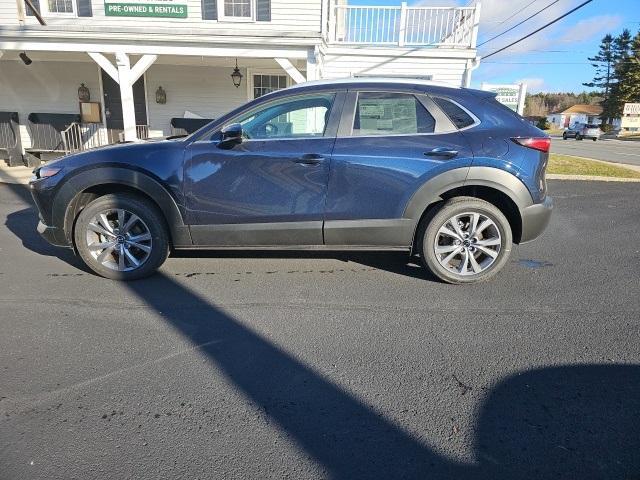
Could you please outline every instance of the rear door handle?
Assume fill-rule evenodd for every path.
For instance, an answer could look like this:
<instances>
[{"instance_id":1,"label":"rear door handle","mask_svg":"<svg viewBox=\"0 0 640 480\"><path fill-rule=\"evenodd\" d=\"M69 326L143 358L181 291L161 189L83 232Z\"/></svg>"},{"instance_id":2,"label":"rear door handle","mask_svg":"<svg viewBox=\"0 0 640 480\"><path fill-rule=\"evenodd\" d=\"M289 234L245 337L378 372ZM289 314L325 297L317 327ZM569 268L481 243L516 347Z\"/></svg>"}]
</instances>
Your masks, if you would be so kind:
<instances>
[{"instance_id":1,"label":"rear door handle","mask_svg":"<svg viewBox=\"0 0 640 480\"><path fill-rule=\"evenodd\" d=\"M305 154L293 160L293 162L305 165L316 165L320 163L324 160L324 157L318 154Z\"/></svg>"},{"instance_id":2,"label":"rear door handle","mask_svg":"<svg viewBox=\"0 0 640 480\"><path fill-rule=\"evenodd\" d=\"M425 156L430 156L448 158L452 158L458 155L458 151L445 147L437 147L433 149L424 153Z\"/></svg>"}]
</instances>

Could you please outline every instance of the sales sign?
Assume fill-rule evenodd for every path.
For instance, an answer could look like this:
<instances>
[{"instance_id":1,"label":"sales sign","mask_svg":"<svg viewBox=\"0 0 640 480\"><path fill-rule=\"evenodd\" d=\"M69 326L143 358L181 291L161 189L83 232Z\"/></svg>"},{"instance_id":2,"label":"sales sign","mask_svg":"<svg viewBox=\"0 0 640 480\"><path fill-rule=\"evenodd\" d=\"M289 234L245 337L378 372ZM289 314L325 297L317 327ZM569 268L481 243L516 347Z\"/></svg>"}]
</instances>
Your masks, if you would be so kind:
<instances>
[{"instance_id":1,"label":"sales sign","mask_svg":"<svg viewBox=\"0 0 640 480\"><path fill-rule=\"evenodd\" d=\"M131 0L124 2L109 0L105 0L104 6L106 16L141 17L183 18L187 18L187 5L177 3L173 0Z\"/></svg>"}]
</instances>

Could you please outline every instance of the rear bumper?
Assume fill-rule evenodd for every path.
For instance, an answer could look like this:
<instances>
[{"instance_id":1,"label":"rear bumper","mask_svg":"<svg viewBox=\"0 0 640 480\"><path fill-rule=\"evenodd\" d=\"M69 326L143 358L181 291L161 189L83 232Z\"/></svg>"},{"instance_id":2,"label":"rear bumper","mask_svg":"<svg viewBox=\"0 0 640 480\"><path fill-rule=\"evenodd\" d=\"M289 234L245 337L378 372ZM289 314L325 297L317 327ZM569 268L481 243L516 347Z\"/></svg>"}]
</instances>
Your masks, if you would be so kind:
<instances>
[{"instance_id":1,"label":"rear bumper","mask_svg":"<svg viewBox=\"0 0 640 480\"><path fill-rule=\"evenodd\" d=\"M55 246L66 247L70 247L65 236L64 232L60 229L56 227L49 226L40 221L37 226L37 230L40 235L51 244Z\"/></svg>"},{"instance_id":2,"label":"rear bumper","mask_svg":"<svg viewBox=\"0 0 640 480\"><path fill-rule=\"evenodd\" d=\"M549 223L553 208L553 200L551 196L546 196L542 203L537 203L525 208L521 211L522 225L522 233L520 243L524 243L533 240L541 235L544 231Z\"/></svg>"}]
</instances>

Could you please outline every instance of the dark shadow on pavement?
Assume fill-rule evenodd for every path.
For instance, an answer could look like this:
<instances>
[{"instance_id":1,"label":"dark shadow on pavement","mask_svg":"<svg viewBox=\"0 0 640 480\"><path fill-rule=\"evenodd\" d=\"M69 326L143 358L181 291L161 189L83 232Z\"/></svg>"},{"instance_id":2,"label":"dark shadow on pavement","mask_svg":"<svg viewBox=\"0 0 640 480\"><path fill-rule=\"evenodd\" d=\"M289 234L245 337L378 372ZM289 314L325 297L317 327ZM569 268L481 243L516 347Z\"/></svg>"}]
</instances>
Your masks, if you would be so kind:
<instances>
[{"instance_id":1,"label":"dark shadow on pavement","mask_svg":"<svg viewBox=\"0 0 640 480\"><path fill-rule=\"evenodd\" d=\"M480 412L476 430L475 455L478 463L463 465L443 457L353 396L214 306L211 302L165 275L158 275L150 279L129 283L128 287L195 345L218 340L202 349L213 365L296 441L299 446L326 470L328 477L336 479L539 479L543 478L624 479L640 478L640 366L612 365L591 365L545 368L526 372L506 379L488 394Z\"/></svg>"},{"instance_id":2,"label":"dark shadow on pavement","mask_svg":"<svg viewBox=\"0 0 640 480\"><path fill-rule=\"evenodd\" d=\"M24 247L33 252L39 255L56 257L85 272L89 272L89 270L79 258L75 256L72 250L53 246L40 236L37 231L38 219L38 213L30 193L27 186L12 184L2 184L7 186L10 191L31 206L15 212L10 213L7 217L5 225L13 234L21 240Z\"/></svg>"}]
</instances>

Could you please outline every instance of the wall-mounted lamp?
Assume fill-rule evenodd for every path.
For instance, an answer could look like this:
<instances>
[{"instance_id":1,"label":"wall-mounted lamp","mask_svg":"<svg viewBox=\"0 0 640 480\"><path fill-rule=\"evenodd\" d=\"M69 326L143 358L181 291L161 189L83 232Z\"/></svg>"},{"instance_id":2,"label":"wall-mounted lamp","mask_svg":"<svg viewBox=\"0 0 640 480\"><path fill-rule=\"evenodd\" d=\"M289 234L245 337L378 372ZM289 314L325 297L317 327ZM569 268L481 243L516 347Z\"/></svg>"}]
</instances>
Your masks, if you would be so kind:
<instances>
[{"instance_id":1,"label":"wall-mounted lamp","mask_svg":"<svg viewBox=\"0 0 640 480\"><path fill-rule=\"evenodd\" d=\"M240 86L243 76L238 67L237 61L237 57L236 59L236 64L231 76L234 85L237 89Z\"/></svg>"},{"instance_id":2,"label":"wall-mounted lamp","mask_svg":"<svg viewBox=\"0 0 640 480\"><path fill-rule=\"evenodd\" d=\"M166 104L167 99L166 92L161 86L159 86L155 93L156 101L156 103L161 104Z\"/></svg>"},{"instance_id":3,"label":"wall-mounted lamp","mask_svg":"<svg viewBox=\"0 0 640 480\"><path fill-rule=\"evenodd\" d=\"M89 102L90 100L90 90L86 87L84 83L81 83L81 85L78 89L78 97L79 101L84 102Z\"/></svg>"},{"instance_id":4,"label":"wall-mounted lamp","mask_svg":"<svg viewBox=\"0 0 640 480\"><path fill-rule=\"evenodd\" d=\"M32 64L32 60L29 58L25 52L23 52L19 54L19 58L23 61L24 64L28 66L28 65Z\"/></svg>"}]
</instances>

